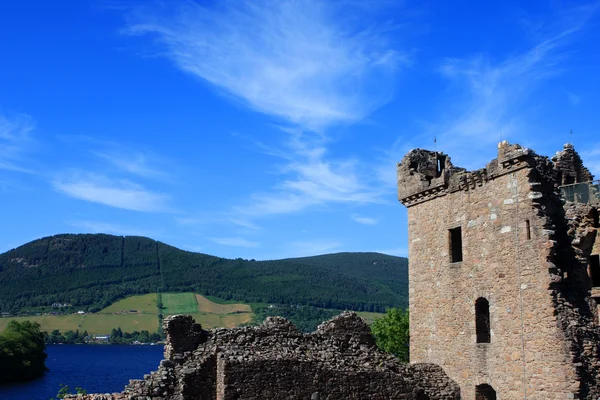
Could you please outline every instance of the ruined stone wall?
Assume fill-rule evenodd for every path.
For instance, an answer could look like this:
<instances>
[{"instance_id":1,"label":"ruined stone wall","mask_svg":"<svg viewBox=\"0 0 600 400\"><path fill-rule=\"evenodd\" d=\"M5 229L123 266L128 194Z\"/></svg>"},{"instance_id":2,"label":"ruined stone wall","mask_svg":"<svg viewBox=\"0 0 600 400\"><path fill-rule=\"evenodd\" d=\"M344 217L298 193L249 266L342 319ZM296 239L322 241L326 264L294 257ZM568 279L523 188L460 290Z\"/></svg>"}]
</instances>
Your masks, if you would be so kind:
<instances>
[{"instance_id":1,"label":"ruined stone wall","mask_svg":"<svg viewBox=\"0 0 600 400\"><path fill-rule=\"evenodd\" d=\"M411 337L411 361L439 364L460 386L464 400L474 399L476 385L490 384L502 399L518 398L537 399L566 398L576 392L579 385L571 354L559 329L550 286L553 279L562 279L562 272L552 262L556 248L552 221L547 214L556 204L539 204L540 199L545 200L549 185L544 162L528 150L504 143L499 149L498 159L491 162L485 169L473 172L455 169L449 173L435 171L445 179L436 190L423 191L421 183L429 178L410 170L410 157L399 166L399 197L408 207L410 269L409 274L409 293ZM476 343L475 301L482 297L489 300L491 343ZM451 263L450 256L449 229L461 227L463 258L461 262Z\"/></svg>"},{"instance_id":2,"label":"ruined stone wall","mask_svg":"<svg viewBox=\"0 0 600 400\"><path fill-rule=\"evenodd\" d=\"M348 312L322 324L312 334L303 334L285 319L277 317L269 318L261 326L204 331L188 316L167 317L163 327L169 336L165 350L166 359L162 361L158 370L146 376L144 380L132 380L121 394L86 396L83 400L114 400L118 399L147 400L311 399L317 393L320 400L336 400L359 399L455 400L460 398L458 385L448 378L440 367L426 364L414 366L398 362L396 358L377 349L369 328L356 314Z\"/></svg>"},{"instance_id":3,"label":"ruined stone wall","mask_svg":"<svg viewBox=\"0 0 600 400\"><path fill-rule=\"evenodd\" d=\"M440 153L416 150L408 154L398 166L398 197L408 208L409 230L409 287L411 342L411 362L437 363L460 385L463 399L475 399L475 386L487 383L494 388L499 398L509 399L595 398L598 378L594 360L599 357L593 343L597 326L590 322L584 300L589 292L582 285L590 283L572 253L567 219L556 191L556 177L574 175L573 179L588 179L589 172L582 165L574 166L568 162L581 162L570 146L557 156L564 174L547 159L528 150L502 142L498 150L498 157L481 170L470 172L452 166L448 157L441 154L446 170L433 162L425 162L426 168L421 168L416 161L440 159ZM489 301L491 343L476 343L475 300L482 297ZM461 228L463 258L461 262L451 262L449 229Z\"/></svg>"},{"instance_id":4,"label":"ruined stone wall","mask_svg":"<svg viewBox=\"0 0 600 400\"><path fill-rule=\"evenodd\" d=\"M568 267L566 279L553 284L553 295L559 321L559 325L565 336L572 355L580 386L576 398L589 399L600 399L600 331L598 327L598 304L600 300L600 287L593 287L591 283L589 265L589 257L593 254L600 254L600 239L598 221L598 208L583 204L569 203L565 205L566 233L561 241L558 256Z\"/></svg>"},{"instance_id":5,"label":"ruined stone wall","mask_svg":"<svg viewBox=\"0 0 600 400\"><path fill-rule=\"evenodd\" d=\"M371 400L410 399L417 399L420 394L423 399L424 390L415 386L400 375L390 371L378 371L370 370L342 373L338 370L326 368L315 362L298 363L292 360L267 360L244 362L233 360L220 361L219 374L223 374L222 383L217 393L217 399L222 400L244 399L249 400L309 399L318 394L320 399Z\"/></svg>"}]
</instances>

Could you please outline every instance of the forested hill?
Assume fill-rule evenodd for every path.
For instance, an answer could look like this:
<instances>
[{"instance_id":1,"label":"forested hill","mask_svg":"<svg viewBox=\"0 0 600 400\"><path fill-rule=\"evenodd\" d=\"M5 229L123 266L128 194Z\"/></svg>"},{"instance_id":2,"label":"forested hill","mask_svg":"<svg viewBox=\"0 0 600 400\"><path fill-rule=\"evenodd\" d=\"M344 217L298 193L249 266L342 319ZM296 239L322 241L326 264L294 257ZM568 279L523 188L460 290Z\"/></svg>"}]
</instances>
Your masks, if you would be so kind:
<instances>
[{"instance_id":1,"label":"forested hill","mask_svg":"<svg viewBox=\"0 0 600 400\"><path fill-rule=\"evenodd\" d=\"M408 276L406 259L375 253L342 253L302 258L262 261L223 258L185 251L145 237L127 237L98 234L63 234L36 240L0 255L0 312L18 312L31 307L48 306L55 302L66 303L91 311L95 311L129 295L160 291L165 292L193 291L202 294L243 301L310 305L327 308L350 309L360 311L383 311L390 306L407 307Z\"/></svg>"}]
</instances>

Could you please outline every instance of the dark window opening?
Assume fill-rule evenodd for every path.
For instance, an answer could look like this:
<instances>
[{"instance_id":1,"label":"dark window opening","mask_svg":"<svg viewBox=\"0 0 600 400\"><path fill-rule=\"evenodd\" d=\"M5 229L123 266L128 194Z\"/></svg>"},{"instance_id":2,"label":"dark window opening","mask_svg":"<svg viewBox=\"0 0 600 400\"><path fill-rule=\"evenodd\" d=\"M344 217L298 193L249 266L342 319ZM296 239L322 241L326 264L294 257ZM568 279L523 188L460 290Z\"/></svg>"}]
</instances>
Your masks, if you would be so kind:
<instances>
[{"instance_id":1,"label":"dark window opening","mask_svg":"<svg viewBox=\"0 0 600 400\"><path fill-rule=\"evenodd\" d=\"M563 185L563 176L561 171L558 171L557 174L556 181L560 187L561 186Z\"/></svg>"},{"instance_id":2,"label":"dark window opening","mask_svg":"<svg viewBox=\"0 0 600 400\"><path fill-rule=\"evenodd\" d=\"M462 246L461 227L455 227L457 228L450 229L449 232L450 260L452 263L459 262L463 262Z\"/></svg>"},{"instance_id":3,"label":"dark window opening","mask_svg":"<svg viewBox=\"0 0 600 400\"><path fill-rule=\"evenodd\" d=\"M478 298L475 303L476 325L476 329L477 343L490 343L491 336L490 331L490 324L489 303L487 299L483 298Z\"/></svg>"},{"instance_id":4,"label":"dark window opening","mask_svg":"<svg viewBox=\"0 0 600 400\"><path fill-rule=\"evenodd\" d=\"M436 177L440 177L442 173L445 168L446 156L442 156L438 155L437 158L437 166Z\"/></svg>"},{"instance_id":5,"label":"dark window opening","mask_svg":"<svg viewBox=\"0 0 600 400\"><path fill-rule=\"evenodd\" d=\"M494 389L489 385L485 384L480 385L476 386L475 391L475 400L496 400L496 393Z\"/></svg>"},{"instance_id":6,"label":"dark window opening","mask_svg":"<svg viewBox=\"0 0 600 400\"><path fill-rule=\"evenodd\" d=\"M592 255L589 259L589 274L592 282L592 286L595 287L600 287L600 256L598 255Z\"/></svg>"},{"instance_id":7,"label":"dark window opening","mask_svg":"<svg viewBox=\"0 0 600 400\"><path fill-rule=\"evenodd\" d=\"M574 184L575 182L575 177L571 176L565 176L564 183L565 185Z\"/></svg>"},{"instance_id":8,"label":"dark window opening","mask_svg":"<svg viewBox=\"0 0 600 400\"><path fill-rule=\"evenodd\" d=\"M525 222L526 234L526 239L529 240L531 239L531 231L530 220L526 220Z\"/></svg>"}]
</instances>

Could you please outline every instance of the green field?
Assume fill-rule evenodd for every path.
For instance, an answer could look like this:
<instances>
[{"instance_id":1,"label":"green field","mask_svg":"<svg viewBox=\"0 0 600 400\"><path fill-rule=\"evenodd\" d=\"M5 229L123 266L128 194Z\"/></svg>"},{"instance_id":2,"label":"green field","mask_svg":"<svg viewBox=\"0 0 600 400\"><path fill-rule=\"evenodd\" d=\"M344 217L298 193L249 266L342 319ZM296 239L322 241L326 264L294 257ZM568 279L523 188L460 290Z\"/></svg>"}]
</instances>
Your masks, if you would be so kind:
<instances>
[{"instance_id":1,"label":"green field","mask_svg":"<svg viewBox=\"0 0 600 400\"><path fill-rule=\"evenodd\" d=\"M153 294L140 295L128 297L119 301L100 311L99 313L105 314L122 313L128 313L132 312L141 313L157 314L157 293L151 293Z\"/></svg>"},{"instance_id":2,"label":"green field","mask_svg":"<svg viewBox=\"0 0 600 400\"><path fill-rule=\"evenodd\" d=\"M60 316L52 316L48 315L11 318L0 318L0 331L4 329L12 318L20 321L27 320L39 322L43 330L50 332L56 328L64 333L68 330L88 331L88 333L97 335L110 333L113 328L120 328L124 331L129 332L147 330L151 332L156 332L158 328L158 321L157 294L151 294L131 296L115 303L95 314L75 314ZM217 327L233 327L250 322L254 316L253 307L268 307L264 303L243 304L188 292L189 293L163 293L161 296L163 303L162 315L189 314L206 329ZM375 319L383 317L384 313L362 312L356 313L370 325Z\"/></svg>"},{"instance_id":3,"label":"green field","mask_svg":"<svg viewBox=\"0 0 600 400\"><path fill-rule=\"evenodd\" d=\"M362 318L368 325L371 325L374 321L374 320L382 317L386 315L385 313L365 312L356 312L356 314Z\"/></svg>"},{"instance_id":4,"label":"green field","mask_svg":"<svg viewBox=\"0 0 600 400\"><path fill-rule=\"evenodd\" d=\"M146 314L72 314L74 315L54 316L47 315L9 318L0 318L0 331L4 330L9 321L14 319L20 321L27 320L40 323L42 330L48 332L57 329L64 333L69 330L78 330L81 332L87 330L89 334L96 335L110 334L113 328L120 328L124 331L129 332L147 330L150 332L156 332L158 328L158 319L156 315Z\"/></svg>"},{"instance_id":5,"label":"green field","mask_svg":"<svg viewBox=\"0 0 600 400\"><path fill-rule=\"evenodd\" d=\"M161 297L162 297L163 307L163 315L188 314L198 312L198 306L195 295L192 293L163 293Z\"/></svg>"}]
</instances>

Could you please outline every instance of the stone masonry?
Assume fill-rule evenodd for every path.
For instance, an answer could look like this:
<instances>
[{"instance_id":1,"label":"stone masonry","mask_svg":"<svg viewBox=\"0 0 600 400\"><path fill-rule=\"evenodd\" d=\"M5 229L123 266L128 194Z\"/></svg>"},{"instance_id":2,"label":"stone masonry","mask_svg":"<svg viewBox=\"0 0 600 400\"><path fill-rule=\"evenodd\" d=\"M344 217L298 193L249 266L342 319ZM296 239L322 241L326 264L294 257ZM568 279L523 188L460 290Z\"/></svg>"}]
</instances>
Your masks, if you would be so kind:
<instances>
[{"instance_id":1,"label":"stone masonry","mask_svg":"<svg viewBox=\"0 0 600 400\"><path fill-rule=\"evenodd\" d=\"M510 399L600 399L600 338L597 303L600 299L600 280L597 262L600 246L598 231L598 205L566 203L559 195L559 186L589 181L593 178L571 145L567 145L551 160L520 146L503 142L498 145L498 157L478 171L469 171L453 166L448 156L442 153L418 149L410 151L398 165L398 199L408 208L409 252L410 265L409 274L410 340L411 362L437 364L460 386L462 398L467 400Z\"/></svg>"},{"instance_id":2,"label":"stone masonry","mask_svg":"<svg viewBox=\"0 0 600 400\"><path fill-rule=\"evenodd\" d=\"M157 371L145 376L143 380L132 380L122 393L66 397L81 400L213 400L288 400L392 400L396 399L417 400L454 400L460 398L458 385L447 377L441 367L430 364L402 364L394 356L378 351L368 326L355 313L347 312L322 324L312 334L303 334L292 324L280 317L270 317L260 326L205 331L188 316L167 317L163 323L167 338L165 357Z\"/></svg>"}]
</instances>

